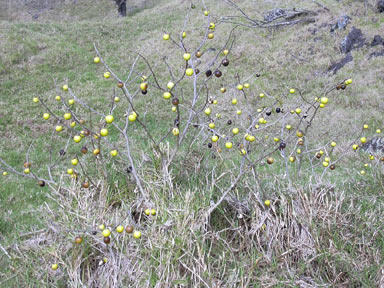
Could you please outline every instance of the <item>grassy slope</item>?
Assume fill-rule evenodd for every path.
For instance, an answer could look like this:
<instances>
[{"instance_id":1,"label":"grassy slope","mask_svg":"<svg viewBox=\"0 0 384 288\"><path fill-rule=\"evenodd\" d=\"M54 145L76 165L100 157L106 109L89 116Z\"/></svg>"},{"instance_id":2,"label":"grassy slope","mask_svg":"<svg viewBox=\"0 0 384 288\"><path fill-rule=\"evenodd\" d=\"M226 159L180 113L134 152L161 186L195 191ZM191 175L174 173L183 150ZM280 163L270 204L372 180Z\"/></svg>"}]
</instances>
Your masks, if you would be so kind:
<instances>
[{"instance_id":1,"label":"grassy slope","mask_svg":"<svg viewBox=\"0 0 384 288\"><path fill-rule=\"evenodd\" d=\"M91 63L94 55L92 42L96 42L105 58L120 75L124 75L133 59L129 52L138 48L154 62L162 55L172 53L176 50L167 51L167 44L160 40L164 30L174 34L179 33L187 3L180 1L164 1L151 8L142 11L138 10L130 17L123 19L116 17L115 8L109 1L104 0L90 6L88 1L79 1L80 5L73 9L72 3L57 7L52 11L44 11L37 21L32 21L26 11L12 13L0 23L0 37L5 40L0 42L0 155L7 159L14 167L21 167L32 138L36 139L33 146L37 148L34 164L44 163L44 152L47 147L45 136L50 126L41 120L41 111L30 100L36 96L54 97L58 92L54 86L53 77L60 85L67 80L78 94L100 106L115 84L102 79L102 70ZM354 62L349 64L335 76L324 73L332 61L342 57L337 48L341 39L349 31L339 31L330 35L328 27L321 28L321 24L331 22L343 11L352 16L352 25L360 28L370 41L374 35L384 30L384 19L370 10L364 15L363 4L352 1L323 1L332 12L320 12L317 24L269 31L264 30L240 29L238 41L232 54L233 68L244 67L238 73L244 78L257 68L262 70L266 77L251 83L272 93L293 87L312 91L310 95L314 97L322 90L324 85L350 77L354 78L355 88L339 94L331 110L322 115L325 124L318 123L329 139L335 139L341 144L351 141L349 131L364 122L370 124L372 128L367 136L373 135L373 127L383 129L383 118L377 106L382 108L384 84L383 76L384 57L368 60L368 54L378 49L365 47L353 52ZM30 181L11 176L1 179L0 192L1 201L0 224L1 242L8 244L16 240L20 231L30 231L39 227L39 208L46 200L43 191ZM241 1L240 5L252 13L274 7L264 1L259 1L257 5ZM216 15L233 13L222 3L215 3L211 9ZM310 3L304 4L300 1L285 2L284 7L294 6L313 9L319 9ZM360 197L370 207L370 199L377 196L374 192ZM335 181L343 182L340 178L347 178L353 173L338 172L340 177ZM319 32L312 36L307 28L318 26ZM60 11L60 19L52 17L54 11ZM167 120L166 113L158 115L160 120ZM360 167L351 167L352 172L358 171ZM320 42L314 42L314 37L321 37ZM322 135L313 135L321 141ZM167 77L161 77L163 82L168 81ZM191 27L198 24L192 20ZM155 119L147 119L155 124ZM239 60L234 60L239 56L243 57Z\"/></svg>"}]
</instances>

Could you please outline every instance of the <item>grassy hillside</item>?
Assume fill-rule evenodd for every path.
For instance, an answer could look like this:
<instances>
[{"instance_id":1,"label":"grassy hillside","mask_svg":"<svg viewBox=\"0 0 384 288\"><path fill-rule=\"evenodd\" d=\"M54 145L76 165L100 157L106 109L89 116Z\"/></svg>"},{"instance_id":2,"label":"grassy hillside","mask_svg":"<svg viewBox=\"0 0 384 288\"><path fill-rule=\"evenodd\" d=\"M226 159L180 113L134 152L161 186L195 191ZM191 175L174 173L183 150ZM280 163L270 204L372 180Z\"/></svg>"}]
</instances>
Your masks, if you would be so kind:
<instances>
[{"instance_id":1,"label":"grassy hillside","mask_svg":"<svg viewBox=\"0 0 384 288\"><path fill-rule=\"evenodd\" d=\"M121 257L124 277L107 265L99 266L91 263L91 245L82 248L83 255L58 245L64 240L71 242L73 232L82 227L68 227L72 231L61 237L45 235L55 227L54 223L79 225L79 218L68 216L52 198L48 187L40 188L35 181L10 174L0 178L0 243L8 254L0 252L2 287L33 287L50 285L57 287L80 286L95 270L117 278L96 282L111 287L119 281L134 288L140 280L147 287L325 287L329 286L372 287L383 285L384 241L384 201L383 162L379 163L380 153L371 163L367 154L353 151L350 147L364 124L370 125L363 135L369 139L377 135L376 130L384 131L383 103L384 97L384 57L369 57L371 53L382 50L383 46L370 47L373 36L379 34L384 37L384 17L374 10L374 1L352 1L323 0L326 10L310 1L236 1L237 5L254 18L262 19L262 12L278 7L315 10L314 23L274 28L258 28L240 27L236 30L236 39L229 55L230 65L221 79L225 83L236 83L236 74L250 82L254 99L262 90L283 102L298 103L297 96L286 93L292 86L310 99L321 96L327 88L348 78L353 78L353 85L332 95L332 105L320 113L307 137L319 147L326 147L330 141L337 141L336 153L346 150L335 171L327 174L316 184L310 166L304 166L302 175L291 175L294 184L288 186L283 162L258 168L260 182L258 187L250 175L232 193L236 199L247 202L253 213L247 221L240 218L229 202L221 206L205 224L201 216L220 195L220 188L204 186L210 177L206 170L218 169L216 173L237 170L241 158L224 152L215 154L206 148L207 138L203 144L195 144L185 159L179 160L172 170L174 191L170 195L155 162L144 166L146 183L153 188L149 193L158 213L157 218L141 225L149 242L118 248L132 255L129 261ZM186 14L190 13L186 27L186 45L192 51L205 33L202 3L195 1L196 9L189 9L190 1L130 1L129 17L120 18L112 1L53 1L48 5L36 0L26 3L0 4L0 149L0 156L21 172L27 151L36 172L47 176L45 164L51 157L49 151L58 151L63 148L63 138L52 138L53 122L42 120L43 109L31 101L35 97L41 97L54 104L56 95L67 97L59 87L67 82L76 95L103 113L108 114L111 97L117 93L116 81L103 79L104 67L93 63L95 43L104 59L120 78L125 79L138 51L156 68L158 80L164 86L171 79L164 58L176 74L182 75L185 69L181 51L162 39L163 34L179 35L182 31ZM174 117L159 91L149 89L148 95L137 100L137 106L151 132L158 138L172 127ZM234 24L220 22L223 16L240 15L239 11L224 1L205 1L216 24L215 42L207 42L201 62L213 57L225 43ZM361 30L368 44L352 51L353 60L334 75L326 70L344 56L338 47L353 26ZM109 203L120 202L116 210L104 212L111 217L110 222L117 225L136 200L133 187L121 185L109 195ZM131 132L138 135L132 142L132 153L140 159L153 156L149 140L138 127ZM50 272L51 258L58 259L61 252L74 261L57 274ZM287 226L293 238L304 219L310 219L304 239L288 239L282 232ZM330 26L344 13L353 18L346 28L330 34ZM232 93L218 95L222 111L231 111ZM275 206L270 214L260 207L265 199L276 199ZM106 218L90 214L87 224L95 226ZM80 268L80 254L85 256L91 269ZM249 108L242 102L239 107L244 110L262 108L254 103ZM106 187L120 184L119 173ZM136 69L150 74L142 60ZM264 217L269 220L267 229L257 222ZM46 206L57 208L58 214L47 212ZM205 159L201 167L196 164L201 155ZM314 171L321 174L323 170L320 164ZM59 105L52 104L53 109L61 112ZM187 82L180 85L189 93ZM363 168L368 172L363 178L360 172ZM267 99L264 105L271 105L273 99ZM294 215L297 207L304 214ZM184 146L179 155L189 152ZM274 145L271 137L264 143ZM228 185L226 173L222 186ZM214 87L220 87L220 82L215 79ZM104 258L100 252L95 261ZM262 77L249 77L259 72ZM310 259L304 253L314 253ZM292 103L287 110L296 108ZM117 109L116 115L125 111Z\"/></svg>"}]
</instances>

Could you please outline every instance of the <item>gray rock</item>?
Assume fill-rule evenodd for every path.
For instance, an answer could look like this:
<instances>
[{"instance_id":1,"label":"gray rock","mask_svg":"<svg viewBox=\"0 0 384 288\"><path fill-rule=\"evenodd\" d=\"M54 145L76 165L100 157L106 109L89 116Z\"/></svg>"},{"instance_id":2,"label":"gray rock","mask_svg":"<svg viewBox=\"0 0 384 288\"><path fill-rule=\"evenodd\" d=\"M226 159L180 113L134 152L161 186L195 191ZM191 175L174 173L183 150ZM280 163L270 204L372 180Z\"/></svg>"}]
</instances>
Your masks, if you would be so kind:
<instances>
[{"instance_id":1,"label":"gray rock","mask_svg":"<svg viewBox=\"0 0 384 288\"><path fill-rule=\"evenodd\" d=\"M384 39L379 35L375 35L373 40L370 45L371 45L371 47L382 44L384 44Z\"/></svg>"},{"instance_id":2,"label":"gray rock","mask_svg":"<svg viewBox=\"0 0 384 288\"><path fill-rule=\"evenodd\" d=\"M384 11L384 0L379 0L377 3L377 7L380 13L383 13Z\"/></svg>"},{"instance_id":3,"label":"gray rock","mask_svg":"<svg viewBox=\"0 0 384 288\"><path fill-rule=\"evenodd\" d=\"M352 29L349 33L342 41L340 47L342 53L347 53L354 49L359 48L366 44L365 39L363 35L361 30L354 27L352 27Z\"/></svg>"},{"instance_id":4,"label":"gray rock","mask_svg":"<svg viewBox=\"0 0 384 288\"><path fill-rule=\"evenodd\" d=\"M380 152L384 153L384 137L375 137L365 143L362 147L361 149L364 151L372 153L379 152Z\"/></svg>"},{"instance_id":5,"label":"gray rock","mask_svg":"<svg viewBox=\"0 0 384 288\"><path fill-rule=\"evenodd\" d=\"M348 24L352 19L347 15L343 15L338 18L336 23L332 25L331 24L331 28L330 32L334 32L336 30L345 29Z\"/></svg>"},{"instance_id":6,"label":"gray rock","mask_svg":"<svg viewBox=\"0 0 384 288\"><path fill-rule=\"evenodd\" d=\"M351 53L348 53L345 58L344 58L337 62L331 65L328 69L328 71L334 73L332 74L336 74L338 70L339 70L345 66L345 65L353 60Z\"/></svg>"}]
</instances>

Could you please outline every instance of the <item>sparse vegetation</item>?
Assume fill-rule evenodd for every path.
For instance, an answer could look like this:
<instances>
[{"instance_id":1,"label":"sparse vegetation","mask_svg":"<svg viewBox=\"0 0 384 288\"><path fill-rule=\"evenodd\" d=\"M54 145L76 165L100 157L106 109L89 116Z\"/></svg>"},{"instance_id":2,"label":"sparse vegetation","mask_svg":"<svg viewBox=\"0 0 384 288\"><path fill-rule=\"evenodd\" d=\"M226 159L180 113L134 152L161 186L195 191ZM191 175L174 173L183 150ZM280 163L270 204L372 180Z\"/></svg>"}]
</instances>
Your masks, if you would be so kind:
<instances>
[{"instance_id":1,"label":"sparse vegetation","mask_svg":"<svg viewBox=\"0 0 384 288\"><path fill-rule=\"evenodd\" d=\"M148 2L129 17L119 18L111 0L96 2L86 1L59 3L41 11L38 18L26 19L30 6L8 6L9 12L1 23L1 50L0 141L1 253L1 285L5 287L51 286L56 287L297 287L380 287L384 285L383 156L381 151L365 152L360 148L384 130L380 108L383 102L382 57L369 57L378 47L363 46L350 51L354 59L334 74L327 72L340 55L339 44L349 30L328 30L342 7L352 16L352 23L369 39L384 29L373 2L329 1L303 3L294 1L280 3L289 11L289 19L310 15L310 21L296 21L286 27L268 26L257 20L256 11L272 11L276 4L244 1L236 4L230 1L158 1L153 9ZM231 19L245 11L261 27L236 26ZM60 12L61 19L53 18L54 12Z\"/></svg>"}]
</instances>

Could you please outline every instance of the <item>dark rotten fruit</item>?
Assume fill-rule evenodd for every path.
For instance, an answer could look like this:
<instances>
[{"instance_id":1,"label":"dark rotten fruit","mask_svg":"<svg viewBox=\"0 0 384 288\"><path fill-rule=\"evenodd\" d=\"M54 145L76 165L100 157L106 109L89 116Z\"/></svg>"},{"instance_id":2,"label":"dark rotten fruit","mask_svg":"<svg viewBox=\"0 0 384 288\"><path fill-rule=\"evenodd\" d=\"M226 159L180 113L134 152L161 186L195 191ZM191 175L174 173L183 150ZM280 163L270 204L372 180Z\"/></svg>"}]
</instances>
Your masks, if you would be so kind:
<instances>
[{"instance_id":1,"label":"dark rotten fruit","mask_svg":"<svg viewBox=\"0 0 384 288\"><path fill-rule=\"evenodd\" d=\"M90 134L90 130L88 129L84 129L84 134L85 136L89 136Z\"/></svg>"},{"instance_id":2,"label":"dark rotten fruit","mask_svg":"<svg viewBox=\"0 0 384 288\"><path fill-rule=\"evenodd\" d=\"M211 70L207 70L206 72L206 76L209 77L212 75L212 71Z\"/></svg>"},{"instance_id":3,"label":"dark rotten fruit","mask_svg":"<svg viewBox=\"0 0 384 288\"><path fill-rule=\"evenodd\" d=\"M27 162L24 162L24 166L23 164L24 168L30 168L31 167L31 163Z\"/></svg>"},{"instance_id":4,"label":"dark rotten fruit","mask_svg":"<svg viewBox=\"0 0 384 288\"><path fill-rule=\"evenodd\" d=\"M220 70L216 70L215 72L215 76L218 78L220 78L222 76L222 72Z\"/></svg>"},{"instance_id":5,"label":"dark rotten fruit","mask_svg":"<svg viewBox=\"0 0 384 288\"><path fill-rule=\"evenodd\" d=\"M104 237L104 242L105 244L109 244L111 239L109 238L111 237Z\"/></svg>"},{"instance_id":6,"label":"dark rotten fruit","mask_svg":"<svg viewBox=\"0 0 384 288\"><path fill-rule=\"evenodd\" d=\"M132 233L134 229L134 227L130 225L128 225L125 230L126 230L127 233Z\"/></svg>"},{"instance_id":7,"label":"dark rotten fruit","mask_svg":"<svg viewBox=\"0 0 384 288\"><path fill-rule=\"evenodd\" d=\"M330 164L330 169L333 170L336 168L335 165L336 164L332 164L331 166Z\"/></svg>"},{"instance_id":8,"label":"dark rotten fruit","mask_svg":"<svg viewBox=\"0 0 384 288\"><path fill-rule=\"evenodd\" d=\"M124 84L122 82L118 82L118 84L117 84L119 88L123 88Z\"/></svg>"},{"instance_id":9,"label":"dark rotten fruit","mask_svg":"<svg viewBox=\"0 0 384 288\"><path fill-rule=\"evenodd\" d=\"M44 187L45 185L45 181L41 180L38 182L38 184L40 187Z\"/></svg>"},{"instance_id":10,"label":"dark rotten fruit","mask_svg":"<svg viewBox=\"0 0 384 288\"><path fill-rule=\"evenodd\" d=\"M212 143L208 143L208 148L212 148Z\"/></svg>"},{"instance_id":11,"label":"dark rotten fruit","mask_svg":"<svg viewBox=\"0 0 384 288\"><path fill-rule=\"evenodd\" d=\"M86 181L82 183L82 187L86 189L89 188L89 182L86 182Z\"/></svg>"},{"instance_id":12,"label":"dark rotten fruit","mask_svg":"<svg viewBox=\"0 0 384 288\"><path fill-rule=\"evenodd\" d=\"M75 239L75 243L77 244L81 244L83 240L81 236L77 236Z\"/></svg>"},{"instance_id":13,"label":"dark rotten fruit","mask_svg":"<svg viewBox=\"0 0 384 288\"><path fill-rule=\"evenodd\" d=\"M271 111L267 111L266 114L268 116L270 116L272 112Z\"/></svg>"},{"instance_id":14,"label":"dark rotten fruit","mask_svg":"<svg viewBox=\"0 0 384 288\"><path fill-rule=\"evenodd\" d=\"M63 156L66 154L65 150L61 149L59 152L60 155Z\"/></svg>"},{"instance_id":15,"label":"dark rotten fruit","mask_svg":"<svg viewBox=\"0 0 384 288\"><path fill-rule=\"evenodd\" d=\"M317 159L320 159L321 158L321 154L319 153L317 153L316 156Z\"/></svg>"},{"instance_id":16,"label":"dark rotten fruit","mask_svg":"<svg viewBox=\"0 0 384 288\"><path fill-rule=\"evenodd\" d=\"M143 90L141 91L143 95L146 95L147 94L147 90Z\"/></svg>"},{"instance_id":17,"label":"dark rotten fruit","mask_svg":"<svg viewBox=\"0 0 384 288\"><path fill-rule=\"evenodd\" d=\"M229 65L229 60L227 59L223 59L222 61L222 65L226 67L227 66Z\"/></svg>"},{"instance_id":18,"label":"dark rotten fruit","mask_svg":"<svg viewBox=\"0 0 384 288\"><path fill-rule=\"evenodd\" d=\"M88 151L87 146L86 148L85 146L81 148L81 153L83 154L87 154Z\"/></svg>"},{"instance_id":19,"label":"dark rotten fruit","mask_svg":"<svg viewBox=\"0 0 384 288\"><path fill-rule=\"evenodd\" d=\"M229 120L227 122L228 125L231 125L233 123L231 122L233 121Z\"/></svg>"},{"instance_id":20,"label":"dark rotten fruit","mask_svg":"<svg viewBox=\"0 0 384 288\"><path fill-rule=\"evenodd\" d=\"M268 157L267 159L267 163L271 165L272 164L274 163L274 159L272 157Z\"/></svg>"},{"instance_id":21,"label":"dark rotten fruit","mask_svg":"<svg viewBox=\"0 0 384 288\"><path fill-rule=\"evenodd\" d=\"M179 104L179 99L178 98L174 98L172 101L172 103L174 106L178 106Z\"/></svg>"},{"instance_id":22,"label":"dark rotten fruit","mask_svg":"<svg viewBox=\"0 0 384 288\"><path fill-rule=\"evenodd\" d=\"M286 143L282 142L281 142L279 146L279 149L282 150L286 148Z\"/></svg>"},{"instance_id":23,"label":"dark rotten fruit","mask_svg":"<svg viewBox=\"0 0 384 288\"><path fill-rule=\"evenodd\" d=\"M200 71L197 67L195 70L195 74L197 75L201 72Z\"/></svg>"},{"instance_id":24,"label":"dark rotten fruit","mask_svg":"<svg viewBox=\"0 0 384 288\"><path fill-rule=\"evenodd\" d=\"M276 108L276 113L280 113L281 111L281 109L280 108Z\"/></svg>"},{"instance_id":25,"label":"dark rotten fruit","mask_svg":"<svg viewBox=\"0 0 384 288\"><path fill-rule=\"evenodd\" d=\"M202 56L202 52L198 51L197 51L195 55L198 59L199 58Z\"/></svg>"}]
</instances>

